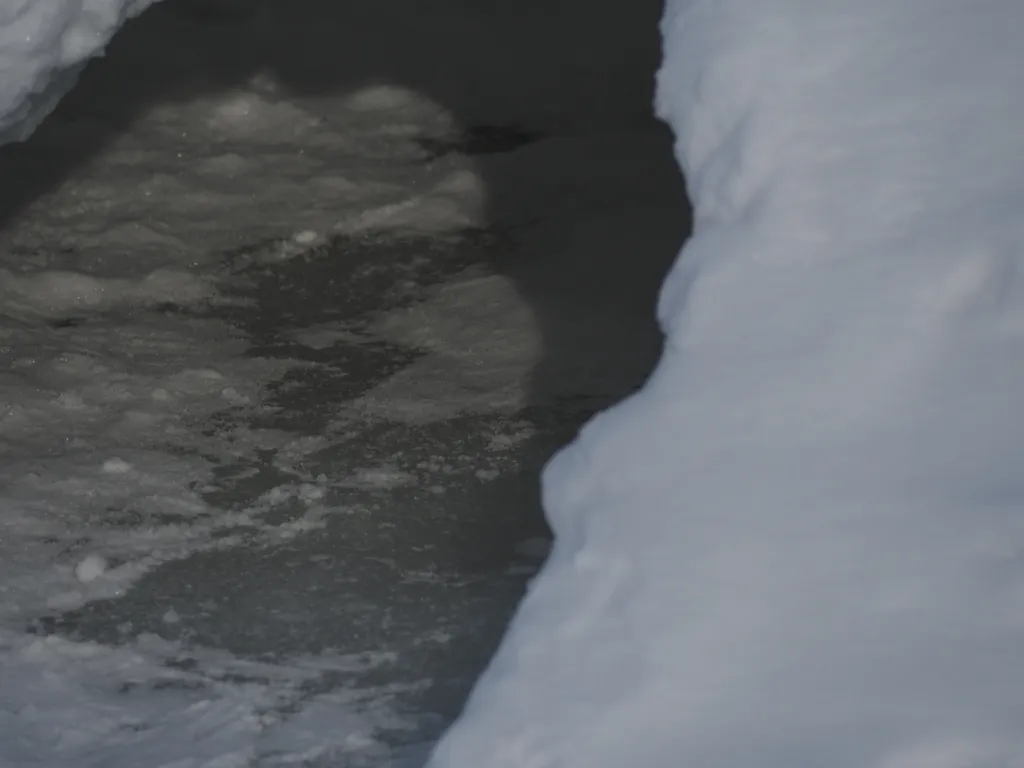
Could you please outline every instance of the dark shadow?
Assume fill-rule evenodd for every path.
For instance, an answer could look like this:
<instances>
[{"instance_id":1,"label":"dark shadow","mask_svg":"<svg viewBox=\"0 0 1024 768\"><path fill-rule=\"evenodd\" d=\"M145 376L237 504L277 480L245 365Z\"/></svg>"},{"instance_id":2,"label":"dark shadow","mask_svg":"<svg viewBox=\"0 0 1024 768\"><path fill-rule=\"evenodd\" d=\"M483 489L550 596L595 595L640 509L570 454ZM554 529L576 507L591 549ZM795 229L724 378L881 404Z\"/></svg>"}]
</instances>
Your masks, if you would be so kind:
<instances>
[{"instance_id":1,"label":"dark shadow","mask_svg":"<svg viewBox=\"0 0 1024 768\"><path fill-rule=\"evenodd\" d=\"M512 247L478 249L475 258L512 279L534 312L543 338L543 355L531 378L525 418L537 423L539 438L522 448L524 472L534 479L555 446L569 439L588 417L639 387L656 361L661 341L653 314L658 287L689 229L683 184L672 158L669 132L650 116L655 71L659 60L658 20L662 0L539 0L532 6L519 0L347 0L252 0L251 9L241 0L214 7L202 0L165 0L134 20L116 37L106 57L89 64L80 83L26 144L0 148L0 228L86 163L155 104L187 100L244 84L261 71L273 75L287 94L332 96L377 83L409 87L448 110L462 129L453 135L421 139L426 159L457 151L475 157L488 194L488 232ZM525 499L521 491L511 491L498 519L451 534L463 554L452 556L470 571L487 570L479 556L506 557L513 543L545 530L534 486ZM555 176L541 178L515 173L521 152L550 153ZM476 670L487 660L500 634L500 625L471 649L456 645L451 653L471 657ZM611 194L588 187L596 166L629 181ZM262 328L263 345L273 346L273 328ZM326 381L317 397L329 397L333 384ZM451 665L462 661L432 657L430 663ZM450 696L461 702L462 687ZM536 208L524 213L524 199ZM513 605L516 593L502 598Z\"/></svg>"}]
</instances>

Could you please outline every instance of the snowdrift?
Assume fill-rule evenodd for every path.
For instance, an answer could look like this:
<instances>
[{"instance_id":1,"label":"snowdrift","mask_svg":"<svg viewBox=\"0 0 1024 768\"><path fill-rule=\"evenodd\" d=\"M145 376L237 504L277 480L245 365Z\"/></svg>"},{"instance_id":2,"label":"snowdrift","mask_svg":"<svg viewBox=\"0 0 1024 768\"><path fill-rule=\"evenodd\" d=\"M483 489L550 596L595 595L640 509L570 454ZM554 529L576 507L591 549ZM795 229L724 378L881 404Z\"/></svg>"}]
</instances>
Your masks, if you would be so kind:
<instances>
[{"instance_id":1,"label":"snowdrift","mask_svg":"<svg viewBox=\"0 0 1024 768\"><path fill-rule=\"evenodd\" d=\"M73 85L82 65L90 58L101 53L111 37L127 19L140 13L155 0L5 0L0 10L0 144L24 139L53 108L59 100Z\"/></svg>"},{"instance_id":2,"label":"snowdrift","mask_svg":"<svg viewBox=\"0 0 1024 768\"><path fill-rule=\"evenodd\" d=\"M1024 239L1024 94L1017 81L1024 68L1024 6L1011 0L821 0L669 0L663 22L666 55L659 77L658 113L673 126L696 214L696 228L664 288L658 312L667 337L662 361L643 392L593 421L548 467L544 480L547 510L557 535L556 547L464 714L436 751L431 768L614 768L947 767L1024 765L1024 424L1024 290L1021 262Z\"/></svg>"}]
</instances>

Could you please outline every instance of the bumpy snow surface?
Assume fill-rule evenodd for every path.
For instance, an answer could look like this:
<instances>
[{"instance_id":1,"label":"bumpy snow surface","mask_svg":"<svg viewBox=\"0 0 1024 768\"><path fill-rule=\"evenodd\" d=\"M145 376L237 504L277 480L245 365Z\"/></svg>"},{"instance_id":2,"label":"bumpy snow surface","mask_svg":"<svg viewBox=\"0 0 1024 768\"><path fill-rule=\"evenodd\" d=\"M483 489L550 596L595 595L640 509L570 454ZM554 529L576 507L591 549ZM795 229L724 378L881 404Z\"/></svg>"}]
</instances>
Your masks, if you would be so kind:
<instances>
[{"instance_id":1,"label":"bumpy snow surface","mask_svg":"<svg viewBox=\"0 0 1024 768\"><path fill-rule=\"evenodd\" d=\"M1024 134L1023 47L1024 5L1014 0L821 0L670 0L663 24L668 49L659 80L658 110L672 124L696 210L695 233L664 287L659 313L668 337L663 359L644 392L595 419L547 470L544 487L557 545L466 712L435 754L433 768L809 767L950 768L1024 765L1024 427L1020 418L1024 386Z\"/></svg>"},{"instance_id":2,"label":"bumpy snow surface","mask_svg":"<svg viewBox=\"0 0 1024 768\"><path fill-rule=\"evenodd\" d=\"M141 12L155 0L5 0L0 10L0 141L24 138L53 107L72 84L81 64L103 51L105 45L125 20Z\"/></svg>"}]
</instances>

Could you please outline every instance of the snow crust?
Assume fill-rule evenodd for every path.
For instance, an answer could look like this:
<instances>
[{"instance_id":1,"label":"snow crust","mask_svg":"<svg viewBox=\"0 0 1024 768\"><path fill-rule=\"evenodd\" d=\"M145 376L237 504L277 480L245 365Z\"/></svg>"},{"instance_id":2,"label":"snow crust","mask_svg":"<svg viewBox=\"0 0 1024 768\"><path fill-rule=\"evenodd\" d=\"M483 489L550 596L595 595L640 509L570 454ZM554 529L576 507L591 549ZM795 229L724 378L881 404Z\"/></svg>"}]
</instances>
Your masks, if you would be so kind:
<instances>
[{"instance_id":1,"label":"snow crust","mask_svg":"<svg viewBox=\"0 0 1024 768\"><path fill-rule=\"evenodd\" d=\"M1024 427L1024 276L1022 270L1024 179L1023 5L1013 0L818 0L669 0L662 23L666 49L658 83L657 112L673 126L696 214L695 232L664 286L658 313L667 337L662 360L643 392L598 417L547 467L543 490L557 545L462 717L435 751L430 768L658 768L701 767L960 768L1024 765Z\"/></svg>"},{"instance_id":2,"label":"snow crust","mask_svg":"<svg viewBox=\"0 0 1024 768\"><path fill-rule=\"evenodd\" d=\"M138 15L155 0L5 0L0 10L0 143L26 138L73 84L82 64L90 58L101 53L109 40L126 19Z\"/></svg>"}]
</instances>

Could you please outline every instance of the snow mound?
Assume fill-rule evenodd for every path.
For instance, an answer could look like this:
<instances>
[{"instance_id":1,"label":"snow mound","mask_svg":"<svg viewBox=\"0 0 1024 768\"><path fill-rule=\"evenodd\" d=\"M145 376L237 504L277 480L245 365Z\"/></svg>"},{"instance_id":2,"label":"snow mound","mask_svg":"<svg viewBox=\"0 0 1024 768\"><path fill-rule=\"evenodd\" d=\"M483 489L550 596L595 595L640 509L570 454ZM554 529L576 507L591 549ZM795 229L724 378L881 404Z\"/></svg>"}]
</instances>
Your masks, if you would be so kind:
<instances>
[{"instance_id":1,"label":"snow mound","mask_svg":"<svg viewBox=\"0 0 1024 768\"><path fill-rule=\"evenodd\" d=\"M100 53L116 31L127 19L138 15L155 0L6 0L0 8L0 143L25 139L73 84L78 71L86 60Z\"/></svg>"},{"instance_id":2,"label":"snow mound","mask_svg":"<svg viewBox=\"0 0 1024 768\"><path fill-rule=\"evenodd\" d=\"M659 77L658 111L673 127L696 213L695 232L665 284L658 312L667 337L662 360L643 392L595 419L545 471L545 501L557 544L463 715L435 752L431 768L643 768L828 766L836 768L964 768L1024 765L1024 495L1020 458L1024 453L1024 285L1020 264L1024 238L1024 96L1017 79L1024 68L1024 6L1012 0L820 0L669 0L664 14L665 58Z\"/></svg>"}]
</instances>

